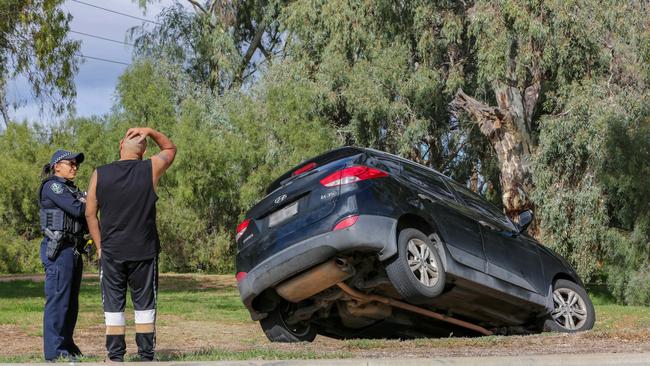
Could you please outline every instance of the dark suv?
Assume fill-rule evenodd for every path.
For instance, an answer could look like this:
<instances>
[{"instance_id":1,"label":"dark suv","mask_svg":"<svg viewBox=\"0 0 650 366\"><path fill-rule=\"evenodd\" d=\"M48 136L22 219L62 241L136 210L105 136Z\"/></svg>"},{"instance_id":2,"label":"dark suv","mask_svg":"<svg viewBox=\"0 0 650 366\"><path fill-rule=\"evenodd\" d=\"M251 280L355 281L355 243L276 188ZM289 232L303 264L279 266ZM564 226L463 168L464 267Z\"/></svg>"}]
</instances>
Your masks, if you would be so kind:
<instances>
[{"instance_id":1,"label":"dark suv","mask_svg":"<svg viewBox=\"0 0 650 366\"><path fill-rule=\"evenodd\" d=\"M268 195L252 208L237 229L236 239L238 251L236 261L238 287L243 301L254 320L258 320L270 341L312 341L317 333L338 338L361 337L401 338L433 336L528 333L549 330L571 332L592 329L595 319L594 309L578 275L564 259L526 234L525 229L532 219L531 211L522 212L516 225L489 202L435 170L390 154L370 149L346 147L330 151L303 163L280 177L268 187Z\"/></svg>"}]
</instances>

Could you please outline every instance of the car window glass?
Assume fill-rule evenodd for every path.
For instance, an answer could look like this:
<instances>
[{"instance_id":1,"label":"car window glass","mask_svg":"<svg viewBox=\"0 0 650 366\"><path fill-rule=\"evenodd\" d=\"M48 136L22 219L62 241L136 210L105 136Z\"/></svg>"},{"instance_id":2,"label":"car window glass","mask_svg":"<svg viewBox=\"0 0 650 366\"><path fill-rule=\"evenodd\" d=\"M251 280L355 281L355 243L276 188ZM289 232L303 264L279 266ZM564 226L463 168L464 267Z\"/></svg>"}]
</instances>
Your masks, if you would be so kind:
<instances>
[{"instance_id":1,"label":"car window glass","mask_svg":"<svg viewBox=\"0 0 650 366\"><path fill-rule=\"evenodd\" d=\"M502 211L477 194L455 182L451 182L451 184L461 197L465 203L466 203L471 207L493 222L500 225L504 229L513 230L512 224Z\"/></svg>"},{"instance_id":2,"label":"car window glass","mask_svg":"<svg viewBox=\"0 0 650 366\"><path fill-rule=\"evenodd\" d=\"M372 158L368 161L373 163L371 164L378 168L387 172L392 175L396 175L401 174L401 166L399 163L392 161L388 159L378 158Z\"/></svg>"},{"instance_id":3,"label":"car window glass","mask_svg":"<svg viewBox=\"0 0 650 366\"><path fill-rule=\"evenodd\" d=\"M412 182L422 187L428 191L442 197L453 199L453 195L449 190L442 179L437 173L409 164L404 164L404 170L406 178Z\"/></svg>"}]
</instances>

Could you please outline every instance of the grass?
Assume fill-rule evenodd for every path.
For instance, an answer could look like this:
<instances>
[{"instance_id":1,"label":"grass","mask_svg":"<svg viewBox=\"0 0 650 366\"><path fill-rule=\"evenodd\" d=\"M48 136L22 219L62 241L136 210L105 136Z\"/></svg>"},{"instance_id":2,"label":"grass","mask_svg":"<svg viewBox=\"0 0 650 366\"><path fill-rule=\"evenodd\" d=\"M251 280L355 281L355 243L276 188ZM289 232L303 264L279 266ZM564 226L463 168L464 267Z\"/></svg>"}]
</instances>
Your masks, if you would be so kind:
<instances>
[{"instance_id":1,"label":"grass","mask_svg":"<svg viewBox=\"0 0 650 366\"><path fill-rule=\"evenodd\" d=\"M313 351L290 351L263 349L257 350L233 351L214 348L200 351L181 353L167 353L157 356L158 361L215 361L238 360L278 360L299 359L304 360L313 359L350 358L352 355L348 352L337 352L324 355ZM43 363L42 354L25 354L27 355L7 356L0 356L0 363ZM95 356L85 356L78 359L79 362L102 362L105 357ZM126 362L134 362L138 361L137 356L133 355L128 355L125 359Z\"/></svg>"},{"instance_id":2,"label":"grass","mask_svg":"<svg viewBox=\"0 0 650 366\"><path fill-rule=\"evenodd\" d=\"M254 359L261 360L275 360L298 359L312 359L335 358L350 358L351 354L344 352L338 352L325 355L312 351L306 350L300 351L288 351L267 349L249 350L239 352L217 349L207 350L175 355L165 355L159 358L159 361L210 361L233 360L250 360Z\"/></svg>"},{"instance_id":3,"label":"grass","mask_svg":"<svg viewBox=\"0 0 650 366\"><path fill-rule=\"evenodd\" d=\"M250 315L241 302L236 286L230 277L221 276L161 275L158 296L158 315L157 328L172 339L178 334L178 341L187 343L187 337L176 332L180 327L188 333L195 332L196 339L201 339L202 332L212 332L211 338L201 344L196 340L189 346L180 346L176 349L169 348L158 352L157 357L162 361L244 360L249 359L262 359L266 360L293 359L342 358L351 357L351 353L337 350L323 351L315 349L283 349L261 344L265 339L263 333L250 319ZM16 330L35 345L30 351L8 355L0 353L0 363L42 362L42 327L44 300L44 284L40 281L17 280L0 283L0 331L6 327ZM99 281L94 274L91 278L84 278L80 295L80 311L75 336L78 343L82 334L91 332L97 344L97 351L84 357L79 361L95 362L103 360L103 314ZM134 345L128 345L133 336L133 306L127 295L127 306L125 312L127 323L127 361L135 361ZM245 336L234 339L224 339L222 329L244 329ZM10 340L11 345L21 340ZM227 347L217 346L225 343Z\"/></svg>"},{"instance_id":4,"label":"grass","mask_svg":"<svg viewBox=\"0 0 650 366\"><path fill-rule=\"evenodd\" d=\"M173 277L161 277L159 296L159 312L180 317L184 320L212 320L240 322L250 319L249 314L243 306L235 288L197 288L196 280ZM44 295L43 282L21 281L0 282L0 324L20 324L28 326L41 322L44 302ZM96 323L97 319L103 322L103 316L99 283L97 278L85 278L83 282L79 297L80 305L80 312L90 316L81 317L78 326L82 326ZM132 312L131 302L127 301L126 313L128 317Z\"/></svg>"},{"instance_id":5,"label":"grass","mask_svg":"<svg viewBox=\"0 0 650 366\"><path fill-rule=\"evenodd\" d=\"M162 275L160 279L158 330L160 339L157 357L162 361L242 360L253 359L268 360L291 359L344 358L372 355L389 356L402 352L440 354L469 349L483 350L508 347L517 348L523 344L556 342L558 336L551 333L521 337L494 336L470 338L426 338L407 341L372 339L355 339L340 341L322 338L311 344L272 344L267 341L258 325L251 321L248 313L242 304L232 276ZM42 314L44 301L42 281L17 280L0 283L0 333L10 334L0 339L0 363L42 362ZM596 308L597 322L594 330L583 337L583 341L613 338L639 338L647 335L650 327L650 308L618 305L606 291L596 288L589 291ZM99 282L96 275L84 279L80 296L80 314L75 337L87 354L81 361L100 361L104 360L103 339L103 315ZM133 313L130 299L126 303L128 361L134 361L133 326Z\"/></svg>"}]
</instances>

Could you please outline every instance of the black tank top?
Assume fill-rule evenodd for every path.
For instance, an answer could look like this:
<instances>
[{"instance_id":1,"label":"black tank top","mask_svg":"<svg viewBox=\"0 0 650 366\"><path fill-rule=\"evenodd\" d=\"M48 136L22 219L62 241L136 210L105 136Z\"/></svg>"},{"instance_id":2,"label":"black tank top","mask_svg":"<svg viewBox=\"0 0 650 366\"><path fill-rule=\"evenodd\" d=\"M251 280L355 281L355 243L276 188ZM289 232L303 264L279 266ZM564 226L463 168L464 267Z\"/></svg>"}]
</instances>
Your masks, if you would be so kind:
<instances>
[{"instance_id":1,"label":"black tank top","mask_svg":"<svg viewBox=\"0 0 650 366\"><path fill-rule=\"evenodd\" d=\"M156 224L156 206L157 196L153 188L151 160L121 160L97 168L97 184L96 191L100 214L101 242L102 255L105 254L114 259L135 261L153 258L158 254L160 247Z\"/></svg>"}]
</instances>

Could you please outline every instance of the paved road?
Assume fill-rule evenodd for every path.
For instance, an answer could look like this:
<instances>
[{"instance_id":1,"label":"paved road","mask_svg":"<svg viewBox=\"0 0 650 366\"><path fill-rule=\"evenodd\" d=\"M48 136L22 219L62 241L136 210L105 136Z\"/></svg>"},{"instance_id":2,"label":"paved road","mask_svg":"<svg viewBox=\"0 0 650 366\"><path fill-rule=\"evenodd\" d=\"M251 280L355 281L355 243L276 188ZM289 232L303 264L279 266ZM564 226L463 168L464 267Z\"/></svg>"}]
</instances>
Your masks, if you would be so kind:
<instances>
[{"instance_id":1,"label":"paved road","mask_svg":"<svg viewBox=\"0 0 650 366\"><path fill-rule=\"evenodd\" d=\"M149 365L170 366L253 366L328 366L332 365L341 366L472 366L599 366L650 366L650 353L632 354L615 353L613 354L550 355L530 356L495 357L465 357L422 359L356 359L334 360L302 360L280 361L229 361L207 362L198 361L190 362L161 362L149 363ZM82 365L107 365L104 363L83 363ZM124 363L128 365L143 365L140 363Z\"/></svg>"}]
</instances>

